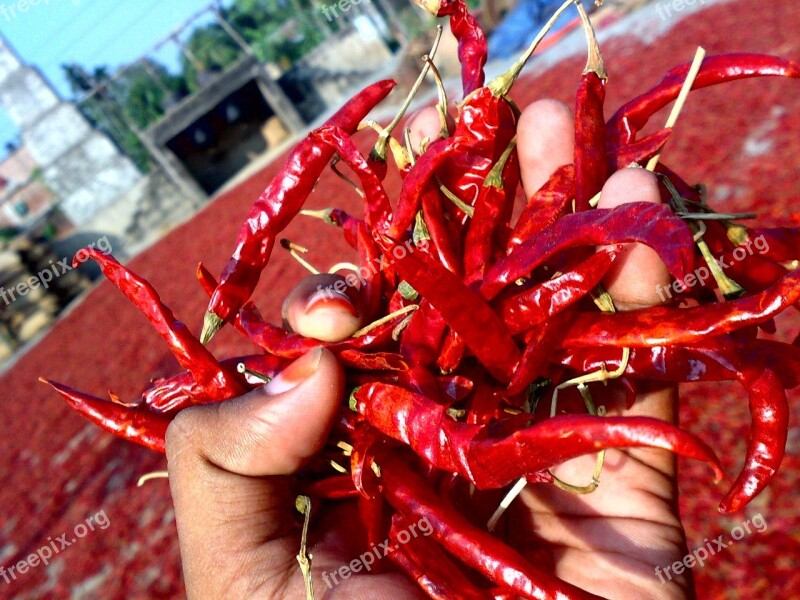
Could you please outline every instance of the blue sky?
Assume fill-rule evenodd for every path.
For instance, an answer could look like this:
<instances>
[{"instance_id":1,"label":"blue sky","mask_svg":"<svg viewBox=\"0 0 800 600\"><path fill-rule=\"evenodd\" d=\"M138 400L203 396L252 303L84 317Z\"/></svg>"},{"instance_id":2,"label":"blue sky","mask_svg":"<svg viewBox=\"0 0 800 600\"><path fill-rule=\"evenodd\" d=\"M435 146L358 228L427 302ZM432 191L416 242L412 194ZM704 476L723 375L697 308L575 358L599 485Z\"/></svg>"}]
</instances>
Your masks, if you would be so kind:
<instances>
[{"instance_id":1,"label":"blue sky","mask_svg":"<svg viewBox=\"0 0 800 600\"><path fill-rule=\"evenodd\" d=\"M188 17L209 4L211 0L0 0L0 32L16 50L23 60L38 67L63 97L69 98L69 90L59 68L61 64L75 62L90 68L101 65L118 66L134 60L175 29ZM6 142L15 137L15 127L0 109L0 155L5 154L2 149Z\"/></svg>"}]
</instances>

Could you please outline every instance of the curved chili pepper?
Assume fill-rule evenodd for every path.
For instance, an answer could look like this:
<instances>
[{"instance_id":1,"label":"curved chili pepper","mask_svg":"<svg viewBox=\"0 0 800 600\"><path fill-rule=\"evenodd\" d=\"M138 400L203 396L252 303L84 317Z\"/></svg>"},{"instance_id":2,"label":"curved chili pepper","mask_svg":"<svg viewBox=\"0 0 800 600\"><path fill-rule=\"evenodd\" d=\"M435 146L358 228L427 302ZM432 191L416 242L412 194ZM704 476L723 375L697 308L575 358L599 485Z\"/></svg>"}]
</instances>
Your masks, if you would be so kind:
<instances>
[{"instance_id":1,"label":"curved chili pepper","mask_svg":"<svg viewBox=\"0 0 800 600\"><path fill-rule=\"evenodd\" d=\"M660 153L672 134L672 128L664 128L639 140L613 148L607 151L607 156L608 168L611 172L628 168L633 162L642 166L653 157Z\"/></svg>"},{"instance_id":2,"label":"curved chili pepper","mask_svg":"<svg viewBox=\"0 0 800 600\"><path fill-rule=\"evenodd\" d=\"M190 372L186 371L165 379L155 380L150 388L143 392L140 402L152 412L167 413L175 413L187 407L202 404L211 403L221 400L212 398L207 394L206 390L197 384ZM232 358L222 361L222 366L235 371L239 364L244 364L247 369L269 378L273 377L288 365L288 360L267 354ZM256 386L248 382L248 390ZM256 384L263 383L259 380Z\"/></svg>"},{"instance_id":3,"label":"curved chili pepper","mask_svg":"<svg viewBox=\"0 0 800 600\"><path fill-rule=\"evenodd\" d=\"M270 183L251 208L238 234L235 249L223 271L218 285L207 308L201 340L206 344L223 324L233 319L236 313L250 297L270 256L277 235L296 216L334 152L331 146L311 136L295 147L288 157L281 171ZM373 107L385 98L395 85L395 81L385 80L369 86L349 101L326 122L326 126L337 127L352 134Z\"/></svg>"},{"instance_id":4,"label":"curved chili pepper","mask_svg":"<svg viewBox=\"0 0 800 600\"><path fill-rule=\"evenodd\" d=\"M170 309L162 303L158 294L148 282L119 263L111 256L92 248L86 248L79 253L96 261L109 281L113 284L142 312L159 335L166 343L181 366L192 373L195 380L211 401L224 399L243 394L245 390L238 372L222 366L209 351L195 338L184 324L176 319ZM79 263L76 258L72 265L76 267Z\"/></svg>"},{"instance_id":5,"label":"curved chili pepper","mask_svg":"<svg viewBox=\"0 0 800 600\"><path fill-rule=\"evenodd\" d=\"M109 432L161 453L165 453L165 435L172 417L140 410L128 408L116 403L91 396L58 383L41 378L41 381L51 386L58 394L62 396L73 409L92 422Z\"/></svg>"},{"instance_id":6,"label":"curved chili pepper","mask_svg":"<svg viewBox=\"0 0 800 600\"><path fill-rule=\"evenodd\" d=\"M695 343L707 336L714 336L766 321L800 299L800 272L795 272L787 275L780 281L763 292L755 295L728 302L682 309L659 307L613 314L603 313L577 313L561 342L562 347L610 346L625 347L659 346L677 344L682 345Z\"/></svg>"},{"instance_id":7,"label":"curved chili pepper","mask_svg":"<svg viewBox=\"0 0 800 600\"><path fill-rule=\"evenodd\" d=\"M475 212L467 228L464 246L464 270L467 275L466 280L467 285L482 278L484 272L492 257L496 231L500 224L501 216L505 213L510 199L513 204L513 194L504 189L504 180L503 173L507 163L516 147L516 142L514 139L492 168L484 181L474 206Z\"/></svg>"},{"instance_id":8,"label":"curved chili pepper","mask_svg":"<svg viewBox=\"0 0 800 600\"><path fill-rule=\"evenodd\" d=\"M398 259L395 265L402 278L411 284L420 295L429 300L450 326L455 331L463 338L464 342L487 369L502 380L508 380L520 356L520 352L503 323L479 295L464 285L458 277L440 265L420 253L408 253L403 257Z\"/></svg>"},{"instance_id":9,"label":"curved chili pepper","mask_svg":"<svg viewBox=\"0 0 800 600\"><path fill-rule=\"evenodd\" d=\"M428 231L434 244L439 261L449 270L454 273L461 273L461 262L458 257L460 253L459 243L447 226L441 203L439 190L431 186L423 192L422 203L423 217Z\"/></svg>"},{"instance_id":10,"label":"curved chili pepper","mask_svg":"<svg viewBox=\"0 0 800 600\"><path fill-rule=\"evenodd\" d=\"M645 202L634 202L611 209L600 209L567 215L524 245L518 246L506 257L496 262L487 272L480 289L482 295L488 299L492 299L507 286L527 275L549 257L567 248L582 246L610 245L625 242L639 242L654 248L665 263L670 273L679 280L692 271L694 263L694 243L688 229L681 219L673 215L669 207Z\"/></svg>"},{"instance_id":11,"label":"curved chili pepper","mask_svg":"<svg viewBox=\"0 0 800 600\"><path fill-rule=\"evenodd\" d=\"M462 136L435 140L419 158L413 168L403 182L401 191L392 218L392 223L387 235L392 239L401 240L413 222L419 209L424 194L436 188L433 182L436 170L440 168L452 154L464 151L468 143Z\"/></svg>"},{"instance_id":12,"label":"curved chili pepper","mask_svg":"<svg viewBox=\"0 0 800 600\"><path fill-rule=\"evenodd\" d=\"M570 201L575 197L575 172L574 165L564 165L556 170L546 183L530 197L513 230L508 245L508 250L532 239L539 233L554 224Z\"/></svg>"},{"instance_id":13,"label":"curved chili pepper","mask_svg":"<svg viewBox=\"0 0 800 600\"><path fill-rule=\"evenodd\" d=\"M548 362L552 360L552 349L556 344L556 340L563 332L568 313L560 313L553 318L545 322L538 328L532 330L522 357L513 377L508 385L508 395L515 395L523 392L537 379L545 376L548 370ZM587 369L580 372L592 372Z\"/></svg>"},{"instance_id":14,"label":"curved chili pepper","mask_svg":"<svg viewBox=\"0 0 800 600\"><path fill-rule=\"evenodd\" d=\"M414 366L427 366L435 361L444 336L446 331L447 325L441 314L434 308L429 300L423 298L419 304L420 308L413 313L408 325L401 338L400 353Z\"/></svg>"},{"instance_id":15,"label":"curved chili pepper","mask_svg":"<svg viewBox=\"0 0 800 600\"><path fill-rule=\"evenodd\" d=\"M742 508L764 489L780 466L784 455L788 429L789 409L783 385L773 370L769 368L757 369L750 367L740 371L740 381L747 390L750 398L750 410L752 421L745 463L741 472L731 488L720 503L720 512L734 512Z\"/></svg>"},{"instance_id":16,"label":"curved chili pepper","mask_svg":"<svg viewBox=\"0 0 800 600\"><path fill-rule=\"evenodd\" d=\"M364 203L364 214L367 225L372 228L387 223L391 210L389 199L381 181L368 164L366 159L360 152L348 133L339 126L324 125L310 134L309 138L329 145L356 174L361 182L365 198Z\"/></svg>"},{"instance_id":17,"label":"curved chili pepper","mask_svg":"<svg viewBox=\"0 0 800 600\"><path fill-rule=\"evenodd\" d=\"M467 424L455 421L447 416L446 408L421 395L396 386L377 383L362 386L354 394L357 412L381 432L408 445L415 453L440 470L458 473L482 489L500 488L528 474L534 474L576 457L606 448L643 447L663 448L687 457L707 462L713 467L717 480L722 478L722 470L712 450L696 437L663 421L642 417L602 417L574 414L556 416L523 429L515 430L501 437L494 437L485 426Z\"/></svg>"},{"instance_id":18,"label":"curved chili pepper","mask_svg":"<svg viewBox=\"0 0 800 600\"><path fill-rule=\"evenodd\" d=\"M461 64L463 94L464 98L473 91L484 86L484 73L483 69L487 59L487 43L485 35L475 18L469 11L464 0L442 0L437 14L438 17L449 16L450 28L458 43L458 57Z\"/></svg>"},{"instance_id":19,"label":"curved chili pepper","mask_svg":"<svg viewBox=\"0 0 800 600\"><path fill-rule=\"evenodd\" d=\"M686 63L669 71L658 85L623 105L608 122L608 132L610 140L618 147L633 141L652 115L677 98L686 79L691 63ZM738 54L733 53L706 57L692 86L695 90L734 80L753 77L776 76L800 78L800 65L793 61L766 55L743 53Z\"/></svg>"},{"instance_id":20,"label":"curved chili pepper","mask_svg":"<svg viewBox=\"0 0 800 600\"><path fill-rule=\"evenodd\" d=\"M419 536L417 528L418 522L410 515L404 517L393 515L389 538L393 543L389 558L411 577L429 597L435 600L451 600L455 598L462 600L489 600L495 597L490 591L480 589L470 582L466 573L433 540L429 540L425 534ZM415 535L404 543L399 538L400 532L413 531Z\"/></svg>"},{"instance_id":21,"label":"curved chili pepper","mask_svg":"<svg viewBox=\"0 0 800 600\"><path fill-rule=\"evenodd\" d=\"M508 546L501 543L489 533L474 526L457 512L444 510L441 502L405 462L406 458L388 453L379 459L383 475L382 480L385 497L394 508L405 515L426 515L433 532L433 536L442 546L466 565L478 571L498 585L507 587L524 598L571 598L580 599L597 598L532 566L520 555Z\"/></svg>"},{"instance_id":22,"label":"curved chili pepper","mask_svg":"<svg viewBox=\"0 0 800 600\"><path fill-rule=\"evenodd\" d=\"M613 249L606 249L598 252L572 270L499 302L497 306L497 312L512 334L517 334L547 320L573 304L594 290L613 265L620 253Z\"/></svg>"}]
</instances>

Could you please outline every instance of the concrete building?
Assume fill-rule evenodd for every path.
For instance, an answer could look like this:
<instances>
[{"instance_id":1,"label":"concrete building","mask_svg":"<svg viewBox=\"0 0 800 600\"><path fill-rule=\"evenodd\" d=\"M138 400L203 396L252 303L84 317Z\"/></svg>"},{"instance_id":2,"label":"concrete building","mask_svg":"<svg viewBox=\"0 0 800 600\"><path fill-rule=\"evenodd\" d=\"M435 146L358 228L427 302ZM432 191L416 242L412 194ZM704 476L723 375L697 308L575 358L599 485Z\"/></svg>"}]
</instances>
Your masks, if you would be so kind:
<instances>
[{"instance_id":1,"label":"concrete building","mask_svg":"<svg viewBox=\"0 0 800 600\"><path fill-rule=\"evenodd\" d=\"M140 181L142 176L128 158L121 153L107 137L93 128L72 104L61 100L37 69L24 63L4 38L0 37L0 105L21 131L22 148L38 166L42 182L57 197L60 210L77 226L85 225L102 209L112 204Z\"/></svg>"}]
</instances>

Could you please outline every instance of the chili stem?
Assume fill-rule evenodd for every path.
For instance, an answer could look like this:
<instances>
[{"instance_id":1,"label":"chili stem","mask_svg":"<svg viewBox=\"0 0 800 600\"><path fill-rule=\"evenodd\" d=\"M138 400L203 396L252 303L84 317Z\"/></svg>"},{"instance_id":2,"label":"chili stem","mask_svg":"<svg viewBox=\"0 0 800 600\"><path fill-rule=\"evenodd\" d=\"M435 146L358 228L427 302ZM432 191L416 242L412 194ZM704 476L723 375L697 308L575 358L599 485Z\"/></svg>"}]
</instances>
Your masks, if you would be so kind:
<instances>
[{"instance_id":1,"label":"chili stem","mask_svg":"<svg viewBox=\"0 0 800 600\"><path fill-rule=\"evenodd\" d=\"M537 35L528 48L509 70L493 79L487 86L495 97L503 97L508 93L527 62L543 39L552 28L563 12L567 10L576 0L566 0L546 23Z\"/></svg>"},{"instance_id":2,"label":"chili stem","mask_svg":"<svg viewBox=\"0 0 800 600\"><path fill-rule=\"evenodd\" d=\"M301 495L296 497L295 507L300 513L304 515L304 522L301 537L301 545L299 553L296 557L304 578L307 600L314 600L314 594L313 583L311 575L311 567L312 555L307 552L307 536L310 519L311 509L311 499L307 496Z\"/></svg>"},{"instance_id":3,"label":"chili stem","mask_svg":"<svg viewBox=\"0 0 800 600\"><path fill-rule=\"evenodd\" d=\"M373 322L361 329L355 332L352 336L354 338L362 337L376 328L398 317L413 311L417 310L420 306L413 304L402 308Z\"/></svg>"},{"instance_id":4,"label":"chili stem","mask_svg":"<svg viewBox=\"0 0 800 600\"><path fill-rule=\"evenodd\" d=\"M598 453L590 483L584 486L577 486L567 483L556 476L550 471L548 471L553 478L553 483L562 490L581 495L589 494L596 490L600 483L599 479L603 468L606 450L604 449ZM584 401L588 413L596 417L600 412L596 408L587 385L581 383L577 387Z\"/></svg>"},{"instance_id":5,"label":"chili stem","mask_svg":"<svg viewBox=\"0 0 800 600\"><path fill-rule=\"evenodd\" d=\"M527 480L523 477L517 481L501 502L487 523L487 528L490 532L494 531L498 522L501 517L511 504L527 485Z\"/></svg>"},{"instance_id":6,"label":"chili stem","mask_svg":"<svg viewBox=\"0 0 800 600\"><path fill-rule=\"evenodd\" d=\"M697 51L682 88L669 116L665 127L670 129L674 127L686 101L704 60L706 53L704 48L698 47ZM652 157L647 166L647 170L654 171L660 159L661 153L661 152Z\"/></svg>"},{"instance_id":7,"label":"chili stem","mask_svg":"<svg viewBox=\"0 0 800 600\"><path fill-rule=\"evenodd\" d=\"M587 64L583 72L584 75L594 72L601 80L607 81L608 77L600 49L593 26L582 4L579 0L575 4L581 18L585 34L586 34L588 49L588 55Z\"/></svg>"},{"instance_id":8,"label":"chili stem","mask_svg":"<svg viewBox=\"0 0 800 600\"><path fill-rule=\"evenodd\" d=\"M358 272L359 268L355 264L347 262L341 262L336 264L329 268L328 273L332 274L340 270L349 270L354 272Z\"/></svg>"},{"instance_id":9,"label":"chili stem","mask_svg":"<svg viewBox=\"0 0 800 600\"><path fill-rule=\"evenodd\" d=\"M164 479L169 477L168 471L153 471L155 472L146 473L140 477L137 483L137 488L142 486L149 481L157 479Z\"/></svg>"},{"instance_id":10,"label":"chili stem","mask_svg":"<svg viewBox=\"0 0 800 600\"><path fill-rule=\"evenodd\" d=\"M439 184L440 191L458 208L470 217L474 217L474 207L467 204L452 192L436 177L436 180Z\"/></svg>"},{"instance_id":11,"label":"chili stem","mask_svg":"<svg viewBox=\"0 0 800 600\"><path fill-rule=\"evenodd\" d=\"M320 274L320 271L303 258L299 253L307 253L308 249L285 238L284 238L279 242L283 248L289 251L290 255L299 263L310 272L315 275Z\"/></svg>"},{"instance_id":12,"label":"chili stem","mask_svg":"<svg viewBox=\"0 0 800 600\"><path fill-rule=\"evenodd\" d=\"M258 372L248 369L244 363L238 363L237 367L237 371L242 374L248 375L265 383L269 383L272 378Z\"/></svg>"},{"instance_id":13,"label":"chili stem","mask_svg":"<svg viewBox=\"0 0 800 600\"><path fill-rule=\"evenodd\" d=\"M371 157L381 160L386 160L386 146L392 132L402 119L425 79L439 46L443 31L442 25L438 25L435 39L430 51L423 59L425 63L417 79L412 87L401 108L389 125L379 133L379 137L371 153Z\"/></svg>"},{"instance_id":14,"label":"chili stem","mask_svg":"<svg viewBox=\"0 0 800 600\"><path fill-rule=\"evenodd\" d=\"M440 135L443 139L449 137L450 133L447 124L447 100L446 91L439 72L432 60L430 56L427 55L422 58L429 66L433 74L437 90L438 98L436 108L440 121Z\"/></svg>"},{"instance_id":15,"label":"chili stem","mask_svg":"<svg viewBox=\"0 0 800 600\"><path fill-rule=\"evenodd\" d=\"M702 236L706 230L705 222L701 220L695 222L690 222L689 226L695 235L695 241L704 259L720 290L725 298L735 298L740 296L746 291L739 284L725 274ZM681 213L688 213L684 199L674 185L667 176L661 174L660 178L670 194L675 211Z\"/></svg>"},{"instance_id":16,"label":"chili stem","mask_svg":"<svg viewBox=\"0 0 800 600\"><path fill-rule=\"evenodd\" d=\"M338 169L337 164L341 159L338 155L335 155L330 164L331 170L340 178L356 191L357 195L363 200L365 196L364 193L356 183L346 175Z\"/></svg>"}]
</instances>

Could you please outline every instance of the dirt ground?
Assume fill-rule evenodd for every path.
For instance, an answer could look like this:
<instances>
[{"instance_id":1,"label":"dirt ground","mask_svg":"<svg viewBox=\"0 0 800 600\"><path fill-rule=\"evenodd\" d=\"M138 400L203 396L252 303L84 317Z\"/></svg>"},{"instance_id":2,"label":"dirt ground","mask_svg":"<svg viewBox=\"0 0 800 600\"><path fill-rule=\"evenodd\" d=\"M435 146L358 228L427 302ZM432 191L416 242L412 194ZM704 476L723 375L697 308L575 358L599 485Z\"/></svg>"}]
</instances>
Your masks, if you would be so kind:
<instances>
[{"instance_id":1,"label":"dirt ground","mask_svg":"<svg viewBox=\"0 0 800 600\"><path fill-rule=\"evenodd\" d=\"M171 598L183 596L174 516L167 481L158 480L136 489L139 475L165 467L164 458L104 433L75 415L37 379L41 374L102 397L109 388L124 398L136 397L151 378L176 373L177 365L141 317L113 287L103 282L0 380L0 405L5 416L0 425L0 566L13 565L64 533L71 539L76 526L102 511L109 521L57 552L47 567L39 566L9 583L0 580L0 598ZM764 224L779 224L796 215L800 191L800 82L762 78L693 93L664 155L664 161L690 181L708 184L712 204L734 211L755 210ZM771 486L742 515L722 516L715 510L725 485L715 486L702 466L682 463L681 504L691 550L761 512L767 530L746 537L694 570L699 598L792 598L800 587L800 533L795 496L800 472L800 405L795 394L786 460ZM712 4L682 20L680 11L665 20L655 13L655 1L627 19L627 35L611 39L603 48L609 72L608 116L627 98L656 83L671 66L690 60L699 44L712 53L750 50L800 59L800 9L794 0L763 2L741 0ZM233 190L226 192L190 221L133 260L130 266L153 283L166 303L197 332L207 300L193 278L198 260L217 273L232 247L234 235L249 205L280 166L279 159ZM681 411L682 423L718 449L730 477L742 464L749 423L746 396L733 385L687 387ZM512 94L519 105L544 95L571 102L585 57L575 55L534 76L521 79ZM351 255L334 230L315 221L297 220L285 235L310 247L310 260L326 266ZM277 320L279 302L304 271L278 250L256 294L262 313ZM314 209L336 204L357 211L354 193L328 173L309 201ZM216 337L210 348L221 358L253 350L251 346L228 329ZM796 315L790 321L797 331Z\"/></svg>"}]
</instances>

